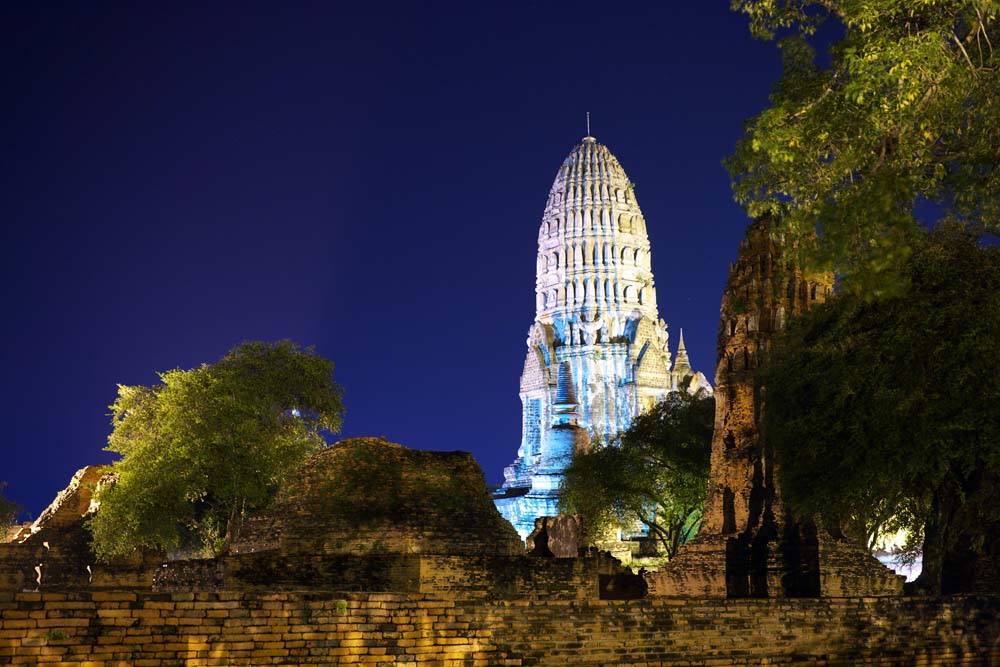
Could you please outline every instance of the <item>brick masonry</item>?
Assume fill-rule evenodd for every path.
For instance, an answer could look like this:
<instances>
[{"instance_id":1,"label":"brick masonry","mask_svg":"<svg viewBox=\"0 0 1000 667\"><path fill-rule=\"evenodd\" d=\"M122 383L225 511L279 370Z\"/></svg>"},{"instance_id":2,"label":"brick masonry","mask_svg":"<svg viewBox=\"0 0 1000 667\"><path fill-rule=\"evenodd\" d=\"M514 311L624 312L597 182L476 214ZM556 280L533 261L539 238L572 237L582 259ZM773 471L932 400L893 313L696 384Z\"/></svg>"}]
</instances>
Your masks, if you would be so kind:
<instances>
[{"instance_id":1,"label":"brick masonry","mask_svg":"<svg viewBox=\"0 0 1000 667\"><path fill-rule=\"evenodd\" d=\"M424 594L315 592L249 593L52 592L0 594L0 663L23 665L40 664L95 667L144 667L242 665L360 664L382 666L406 664L435 667L652 665L967 665L1000 665L1000 598L955 597L946 599L906 598L697 600L670 598L618 601L589 599L472 601L445 600Z\"/></svg>"},{"instance_id":2,"label":"brick masonry","mask_svg":"<svg viewBox=\"0 0 1000 667\"><path fill-rule=\"evenodd\" d=\"M781 246L772 239L772 223L767 218L750 224L735 263L731 264L720 310L716 374L716 409L708 492L701 526L695 539L683 546L671 563L647 578L651 595L684 596L755 597L870 596L901 595L904 579L883 566L866 551L817 527L810 517L795 517L781 498L777 465L762 433L765 390L756 379L756 370L788 318L802 313L832 294L832 274L806 274L781 255Z\"/></svg>"},{"instance_id":3,"label":"brick masonry","mask_svg":"<svg viewBox=\"0 0 1000 667\"><path fill-rule=\"evenodd\" d=\"M236 550L243 553L274 549L286 553L378 555L392 553L411 553L445 555L524 554L524 545L510 524L498 514L488 493L484 476L476 460L468 452L436 452L415 450L377 438L354 438L341 441L313 456L279 494L271 508L247 522Z\"/></svg>"},{"instance_id":4,"label":"brick masonry","mask_svg":"<svg viewBox=\"0 0 1000 667\"><path fill-rule=\"evenodd\" d=\"M96 667L207 667L215 665L407 665L443 667L523 666L694 665L1000 665L1000 597L851 597L763 599L683 598L664 596L605 554L589 553L576 559L527 556L512 527L500 519L487 494L481 472L468 454L415 452L377 439L347 441L319 455L283 492L276 507L249 533L245 551L214 559L162 562L153 556L116 568L94 567L81 522L90 505L85 484L74 484L31 536L0 547L0 664ZM33 563L42 563L42 585L33 579ZM391 484L392 494L373 495Z\"/></svg>"},{"instance_id":5,"label":"brick masonry","mask_svg":"<svg viewBox=\"0 0 1000 667\"><path fill-rule=\"evenodd\" d=\"M526 556L434 556L415 554L382 554L361 557L347 554L325 554L286 556L276 552L261 552L220 558L165 562L155 570L152 586L153 591L207 592L212 591L275 592L300 590L337 590L346 591L424 593L444 599L509 599L524 600L587 599L605 596L622 597L625 588L640 579L607 554L594 554L579 558L541 558Z\"/></svg>"}]
</instances>

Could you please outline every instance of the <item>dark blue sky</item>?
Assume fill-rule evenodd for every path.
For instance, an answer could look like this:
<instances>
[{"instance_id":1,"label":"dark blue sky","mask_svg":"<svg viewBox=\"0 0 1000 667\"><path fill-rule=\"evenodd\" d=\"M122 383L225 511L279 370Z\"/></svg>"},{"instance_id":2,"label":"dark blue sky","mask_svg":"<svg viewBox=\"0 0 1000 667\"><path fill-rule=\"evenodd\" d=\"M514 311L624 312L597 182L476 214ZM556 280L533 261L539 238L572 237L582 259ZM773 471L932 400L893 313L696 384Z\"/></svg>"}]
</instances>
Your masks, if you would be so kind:
<instances>
[{"instance_id":1,"label":"dark blue sky","mask_svg":"<svg viewBox=\"0 0 1000 667\"><path fill-rule=\"evenodd\" d=\"M569 2L239 3L183 7L181 3L141 3L141 7L5 5L1 11L4 95L0 203L3 303L0 479L8 482L7 494L36 516L79 466L111 460L104 447L117 383L152 384L158 371L213 361L240 340L291 338L334 360L348 409L343 435L382 435L413 448L471 450L495 483L521 440L518 383L533 315L536 239L543 206L556 169L585 132L585 111L593 113L593 134L619 158L633 182L648 225L660 311L670 328L672 350L682 327L694 366L712 377L720 292L745 224L720 161L730 152L745 119L761 110L780 66L775 46L751 40L744 18L728 11L729 0L689 2L573 3Z\"/></svg>"}]
</instances>

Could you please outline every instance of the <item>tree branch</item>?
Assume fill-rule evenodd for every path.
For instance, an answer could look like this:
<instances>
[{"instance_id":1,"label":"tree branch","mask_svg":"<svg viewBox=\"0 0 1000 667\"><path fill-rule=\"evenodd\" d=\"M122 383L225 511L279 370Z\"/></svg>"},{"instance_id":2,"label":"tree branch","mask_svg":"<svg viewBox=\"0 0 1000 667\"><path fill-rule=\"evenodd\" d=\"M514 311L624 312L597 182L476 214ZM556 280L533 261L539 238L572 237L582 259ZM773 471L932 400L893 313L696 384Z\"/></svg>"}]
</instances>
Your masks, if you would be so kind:
<instances>
[{"instance_id":1,"label":"tree branch","mask_svg":"<svg viewBox=\"0 0 1000 667\"><path fill-rule=\"evenodd\" d=\"M976 7L977 16L979 17L979 29L976 34L978 42L978 33L981 32L988 45L989 50L991 58L993 53L993 48L987 32L985 28L985 22L983 17L978 7Z\"/></svg>"},{"instance_id":2,"label":"tree branch","mask_svg":"<svg viewBox=\"0 0 1000 667\"><path fill-rule=\"evenodd\" d=\"M809 112L813 108L823 101L827 96L833 92L833 86L828 86L819 98L817 98L808 104L802 109L796 113L792 114L792 118L798 118ZM832 78L835 79L836 75Z\"/></svg>"},{"instance_id":3,"label":"tree branch","mask_svg":"<svg viewBox=\"0 0 1000 667\"><path fill-rule=\"evenodd\" d=\"M978 74L976 69L971 60L964 46L953 31L951 36L956 45L958 46L966 61L974 77L978 78Z\"/></svg>"}]
</instances>

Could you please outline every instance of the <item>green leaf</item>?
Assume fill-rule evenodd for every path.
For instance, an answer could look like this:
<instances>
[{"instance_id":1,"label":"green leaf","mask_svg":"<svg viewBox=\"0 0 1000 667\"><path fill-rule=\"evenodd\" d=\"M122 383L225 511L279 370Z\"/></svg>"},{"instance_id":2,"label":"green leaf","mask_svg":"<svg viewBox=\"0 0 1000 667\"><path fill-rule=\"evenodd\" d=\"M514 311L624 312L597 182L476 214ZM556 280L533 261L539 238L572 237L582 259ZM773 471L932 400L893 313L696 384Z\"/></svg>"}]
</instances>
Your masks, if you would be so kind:
<instances>
[{"instance_id":1,"label":"green leaf","mask_svg":"<svg viewBox=\"0 0 1000 667\"><path fill-rule=\"evenodd\" d=\"M237 537L246 512L269 504L281 483L313 452L326 444L322 433L339 431L343 412L341 388L332 381L333 363L286 340L275 343L248 342L238 345L219 361L189 370L172 370L160 374L161 383L151 387L119 385L118 398L110 407L113 427L106 450L122 455L111 467L118 481L100 494L100 510L88 523L98 557L104 561L128 555L140 547L161 550L192 548L211 553L228 547Z\"/></svg>"}]
</instances>

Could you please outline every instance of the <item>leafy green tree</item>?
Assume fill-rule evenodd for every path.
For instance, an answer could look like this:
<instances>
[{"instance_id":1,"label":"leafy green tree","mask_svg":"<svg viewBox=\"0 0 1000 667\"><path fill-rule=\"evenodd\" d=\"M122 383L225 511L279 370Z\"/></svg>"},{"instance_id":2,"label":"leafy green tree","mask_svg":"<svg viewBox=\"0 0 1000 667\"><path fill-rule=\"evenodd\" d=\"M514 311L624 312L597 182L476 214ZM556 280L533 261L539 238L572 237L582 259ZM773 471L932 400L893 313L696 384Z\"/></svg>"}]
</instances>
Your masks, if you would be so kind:
<instances>
[{"instance_id":1,"label":"leafy green tree","mask_svg":"<svg viewBox=\"0 0 1000 667\"><path fill-rule=\"evenodd\" d=\"M611 526L638 522L646 526L661 545L668 558L697 531L706 495L714 417L714 397L675 391L651 410L636 417L629 429L619 435L620 446L597 446L589 452L577 454L566 470L560 494L561 511L580 514L591 535L598 535Z\"/></svg>"},{"instance_id":2,"label":"leafy green tree","mask_svg":"<svg viewBox=\"0 0 1000 667\"><path fill-rule=\"evenodd\" d=\"M219 361L189 370L174 370L160 374L160 383L153 386L119 386L118 397L111 407L113 428L107 449L122 456L111 467L118 481L100 494L101 508L89 522L96 553L103 560L128 555L139 547L167 550L197 547L209 552L224 551L236 540L246 513L269 503L283 480L311 453L324 445L323 431L339 431L343 412L341 388L332 380L333 363L288 341L272 343L249 342L238 345Z\"/></svg>"},{"instance_id":3,"label":"leafy green tree","mask_svg":"<svg viewBox=\"0 0 1000 667\"><path fill-rule=\"evenodd\" d=\"M778 36L785 69L770 98L770 107L746 123L745 134L726 163L732 177L735 197L754 219L766 214L777 214L788 251L797 251L799 262L809 268L837 271L842 289L877 295L901 289L898 273L922 227L917 213L951 219L977 231L1000 231L1000 65L1000 2L990 0L732 0L733 9L748 15L753 33L768 40ZM829 64L818 65L810 40L817 41L816 29L825 22L836 24L843 36L829 47Z\"/></svg>"},{"instance_id":4,"label":"leafy green tree","mask_svg":"<svg viewBox=\"0 0 1000 667\"><path fill-rule=\"evenodd\" d=\"M873 301L846 292L794 320L777 341L759 377L768 389L764 431L775 451L783 497L802 513L819 516L872 543L880 533L907 528L914 547L922 546L923 571L916 588L929 593L954 592L965 587L962 569L978 559L1000 558L1000 344L1000 246L984 246L960 227L944 225L916 244L904 267L906 293Z\"/></svg>"}]
</instances>

